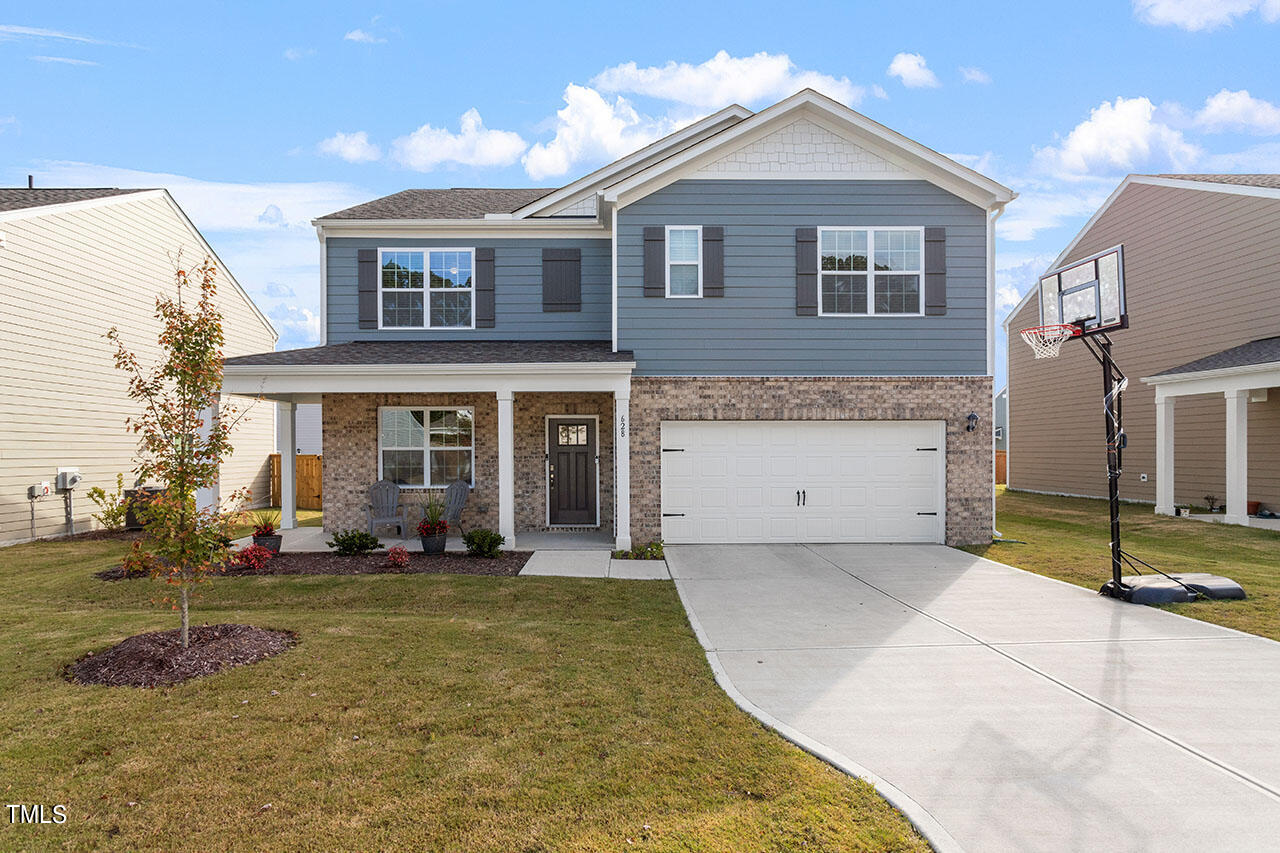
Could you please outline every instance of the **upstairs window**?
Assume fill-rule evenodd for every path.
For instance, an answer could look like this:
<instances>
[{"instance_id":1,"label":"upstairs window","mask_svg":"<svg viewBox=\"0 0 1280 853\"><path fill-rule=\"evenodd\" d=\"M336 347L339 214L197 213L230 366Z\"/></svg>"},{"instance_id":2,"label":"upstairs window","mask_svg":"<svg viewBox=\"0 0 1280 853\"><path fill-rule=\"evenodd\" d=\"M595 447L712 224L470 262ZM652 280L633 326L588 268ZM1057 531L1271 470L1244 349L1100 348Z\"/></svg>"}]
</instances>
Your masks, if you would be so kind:
<instances>
[{"instance_id":1,"label":"upstairs window","mask_svg":"<svg viewBox=\"0 0 1280 853\"><path fill-rule=\"evenodd\" d=\"M820 275L820 315L918 315L922 313L923 228L824 228L819 230Z\"/></svg>"},{"instance_id":2,"label":"upstairs window","mask_svg":"<svg viewBox=\"0 0 1280 853\"><path fill-rule=\"evenodd\" d=\"M702 296L702 274L701 227L668 226L666 233L667 261L666 296L676 298L696 298Z\"/></svg>"},{"instance_id":3,"label":"upstairs window","mask_svg":"<svg viewBox=\"0 0 1280 853\"><path fill-rule=\"evenodd\" d=\"M380 267L379 290L381 328L474 328L474 249L385 249L380 251Z\"/></svg>"}]
</instances>

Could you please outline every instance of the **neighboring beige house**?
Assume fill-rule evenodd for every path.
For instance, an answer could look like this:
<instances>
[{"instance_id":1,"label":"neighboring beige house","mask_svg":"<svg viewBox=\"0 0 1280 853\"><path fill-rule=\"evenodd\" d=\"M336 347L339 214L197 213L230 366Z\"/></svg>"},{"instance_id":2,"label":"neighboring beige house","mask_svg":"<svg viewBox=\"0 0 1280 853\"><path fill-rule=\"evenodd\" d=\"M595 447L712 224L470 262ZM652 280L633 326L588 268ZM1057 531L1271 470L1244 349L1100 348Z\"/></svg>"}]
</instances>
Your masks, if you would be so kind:
<instances>
[{"instance_id":1,"label":"neighboring beige house","mask_svg":"<svg viewBox=\"0 0 1280 853\"><path fill-rule=\"evenodd\" d=\"M1244 503L1251 500L1280 511L1280 340L1280 306L1280 175L1129 175L1054 263L1054 268L1123 243L1129 329L1113 332L1115 360L1130 379L1122 407L1128 442L1120 486L1123 499L1156 502L1158 512L1172 513L1175 504L1203 505L1208 494L1227 504L1227 520L1248 523ZM1106 494L1104 426L1100 367L1079 341L1066 342L1058 359L1037 361L1018 337L1018 329L1040 324L1038 301L1029 294L1004 322L1009 335L1009 488L1043 492L1095 496Z\"/></svg>"},{"instance_id":2,"label":"neighboring beige house","mask_svg":"<svg viewBox=\"0 0 1280 853\"><path fill-rule=\"evenodd\" d=\"M131 485L136 437L125 431L124 420L136 408L126 393L126 377L113 365L113 348L103 336L114 325L145 365L158 358L158 323L153 317L156 295L172 290L177 251L189 265L214 252L164 189L0 189L0 545L67 532L64 495L53 490L59 467L79 468L84 478L71 495L76 530L89 529L94 508L86 496L92 485L114 490L117 472ZM222 470L222 492L246 486L264 500L268 490L268 455L275 449L274 405L261 402L251 411L234 438L235 454ZM224 317L227 357L273 349L278 336L229 271L220 265L219 300ZM28 500L28 487L48 481L52 489L47 497Z\"/></svg>"}]
</instances>

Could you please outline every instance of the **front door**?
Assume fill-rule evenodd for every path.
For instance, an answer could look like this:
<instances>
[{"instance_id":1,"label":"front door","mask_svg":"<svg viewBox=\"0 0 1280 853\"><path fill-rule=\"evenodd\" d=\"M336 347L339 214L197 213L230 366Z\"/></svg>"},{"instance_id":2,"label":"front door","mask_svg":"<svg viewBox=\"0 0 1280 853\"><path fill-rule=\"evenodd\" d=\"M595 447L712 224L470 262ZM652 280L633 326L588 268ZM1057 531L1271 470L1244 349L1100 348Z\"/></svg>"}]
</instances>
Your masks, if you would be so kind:
<instances>
[{"instance_id":1,"label":"front door","mask_svg":"<svg viewBox=\"0 0 1280 853\"><path fill-rule=\"evenodd\" d=\"M549 524L554 525L574 525L593 526L597 524L596 489L597 436L595 419L566 417L548 419L548 480Z\"/></svg>"}]
</instances>

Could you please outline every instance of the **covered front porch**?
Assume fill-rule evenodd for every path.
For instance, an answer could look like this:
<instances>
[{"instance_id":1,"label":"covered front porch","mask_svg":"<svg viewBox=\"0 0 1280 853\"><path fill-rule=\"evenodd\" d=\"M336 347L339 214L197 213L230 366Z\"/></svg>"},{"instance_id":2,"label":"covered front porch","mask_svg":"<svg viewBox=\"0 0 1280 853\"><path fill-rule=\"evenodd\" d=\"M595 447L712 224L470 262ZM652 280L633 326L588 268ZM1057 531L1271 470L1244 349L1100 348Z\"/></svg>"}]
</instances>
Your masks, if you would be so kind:
<instances>
[{"instance_id":1,"label":"covered front porch","mask_svg":"<svg viewBox=\"0 0 1280 853\"><path fill-rule=\"evenodd\" d=\"M1273 448L1280 437L1274 420L1275 396L1280 391L1280 336L1250 342L1165 371L1142 381L1155 387L1156 429L1156 514L1175 515L1175 406L1178 398L1199 395L1221 395L1225 403L1225 513L1221 515L1192 516L1223 523L1280 528L1275 519L1257 518L1250 511L1251 502L1264 503L1259 488L1250 489L1249 435L1251 406L1265 417L1259 417L1263 441L1255 441L1255 447Z\"/></svg>"},{"instance_id":2,"label":"covered front porch","mask_svg":"<svg viewBox=\"0 0 1280 853\"><path fill-rule=\"evenodd\" d=\"M608 341L435 341L389 342L352 343L228 359L223 386L229 393L250 394L278 402L279 430L286 448L293 440L297 404L320 403L324 434L324 533L294 535L319 537L340 529L367 529L368 488L382 478L398 484L410 527L405 547L417 544L412 529L428 499L459 478L471 486L462 520L464 528L489 527L504 535L507 548L551 547L541 541L630 549L629 413L632 354L612 352ZM286 452L281 459L281 526L287 535L296 527L295 460ZM384 544L400 537L392 529L377 530Z\"/></svg>"}]
</instances>

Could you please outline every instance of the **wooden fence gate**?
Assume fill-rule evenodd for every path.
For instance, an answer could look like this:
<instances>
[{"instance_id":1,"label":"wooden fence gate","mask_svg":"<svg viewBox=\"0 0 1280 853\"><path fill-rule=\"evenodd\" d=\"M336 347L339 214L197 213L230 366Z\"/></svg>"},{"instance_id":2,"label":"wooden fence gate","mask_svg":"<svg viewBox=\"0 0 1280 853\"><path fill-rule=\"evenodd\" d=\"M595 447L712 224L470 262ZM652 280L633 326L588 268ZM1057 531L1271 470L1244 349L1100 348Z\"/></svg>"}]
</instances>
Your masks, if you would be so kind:
<instances>
[{"instance_id":1,"label":"wooden fence gate","mask_svg":"<svg viewBox=\"0 0 1280 853\"><path fill-rule=\"evenodd\" d=\"M995 450L995 480L996 484L1007 484L1007 451L1003 450Z\"/></svg>"},{"instance_id":2,"label":"wooden fence gate","mask_svg":"<svg viewBox=\"0 0 1280 853\"><path fill-rule=\"evenodd\" d=\"M296 487L297 509L322 509L322 455L300 454L296 456ZM281 506L281 460L279 454L270 454L270 479L271 501L273 506Z\"/></svg>"}]
</instances>

